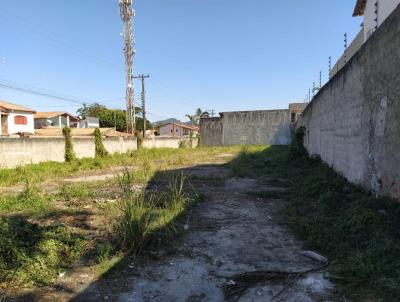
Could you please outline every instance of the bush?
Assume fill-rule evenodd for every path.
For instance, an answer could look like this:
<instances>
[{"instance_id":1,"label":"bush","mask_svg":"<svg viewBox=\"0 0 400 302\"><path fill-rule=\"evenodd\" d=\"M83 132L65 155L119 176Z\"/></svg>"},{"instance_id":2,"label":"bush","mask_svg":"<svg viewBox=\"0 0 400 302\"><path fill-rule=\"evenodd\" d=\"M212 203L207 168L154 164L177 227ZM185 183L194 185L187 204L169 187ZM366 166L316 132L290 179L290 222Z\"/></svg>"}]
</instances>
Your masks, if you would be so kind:
<instances>
[{"instance_id":1,"label":"bush","mask_svg":"<svg viewBox=\"0 0 400 302\"><path fill-rule=\"evenodd\" d=\"M292 144L290 145L289 154L289 159L296 159L300 158L307 157L307 152L305 148L304 147L304 138L306 129L303 125L295 130L292 140Z\"/></svg>"},{"instance_id":2,"label":"bush","mask_svg":"<svg viewBox=\"0 0 400 302\"><path fill-rule=\"evenodd\" d=\"M72 138L71 133L71 129L68 127L64 127L63 130L63 134L65 138L65 161L67 162L71 162L75 160L77 159L73 150Z\"/></svg>"},{"instance_id":3,"label":"bush","mask_svg":"<svg viewBox=\"0 0 400 302\"><path fill-rule=\"evenodd\" d=\"M95 142L95 157L98 158L102 158L107 156L108 154L108 153L104 146L101 132L99 128L96 128L94 132Z\"/></svg>"}]
</instances>

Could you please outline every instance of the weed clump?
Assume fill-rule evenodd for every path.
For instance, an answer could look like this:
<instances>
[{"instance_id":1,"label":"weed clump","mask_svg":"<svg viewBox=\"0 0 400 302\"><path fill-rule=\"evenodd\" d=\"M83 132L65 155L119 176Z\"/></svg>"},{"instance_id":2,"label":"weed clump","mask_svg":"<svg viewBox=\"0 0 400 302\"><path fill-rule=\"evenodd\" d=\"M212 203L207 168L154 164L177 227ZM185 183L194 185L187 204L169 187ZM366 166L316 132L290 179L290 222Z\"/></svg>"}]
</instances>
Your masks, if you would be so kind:
<instances>
[{"instance_id":1,"label":"weed clump","mask_svg":"<svg viewBox=\"0 0 400 302\"><path fill-rule=\"evenodd\" d=\"M306 128L304 126L300 126L302 127L297 128L294 133L293 136L289 151L289 159L294 160L307 157L307 152L304 146L304 137L306 132Z\"/></svg>"},{"instance_id":2,"label":"weed clump","mask_svg":"<svg viewBox=\"0 0 400 302\"><path fill-rule=\"evenodd\" d=\"M71 162L75 160L77 159L73 150L73 146L71 132L71 128L67 127L64 127L63 130L63 134L65 138L65 161L67 162Z\"/></svg>"},{"instance_id":3,"label":"weed clump","mask_svg":"<svg viewBox=\"0 0 400 302\"><path fill-rule=\"evenodd\" d=\"M123 189L125 193L125 198L117 206L120 216L116 225L116 231L119 242L124 251L138 256L144 248L175 232L176 219L196 200L197 195L187 193L185 190L186 185L184 175L171 177L166 187L159 187L151 191L144 190L138 193L135 193L123 183ZM129 184L129 172L125 172L124 178Z\"/></svg>"},{"instance_id":4,"label":"weed clump","mask_svg":"<svg viewBox=\"0 0 400 302\"><path fill-rule=\"evenodd\" d=\"M95 149L95 157L98 158L102 158L107 156L108 154L108 153L104 146L101 132L99 128L96 128L94 131Z\"/></svg>"}]
</instances>

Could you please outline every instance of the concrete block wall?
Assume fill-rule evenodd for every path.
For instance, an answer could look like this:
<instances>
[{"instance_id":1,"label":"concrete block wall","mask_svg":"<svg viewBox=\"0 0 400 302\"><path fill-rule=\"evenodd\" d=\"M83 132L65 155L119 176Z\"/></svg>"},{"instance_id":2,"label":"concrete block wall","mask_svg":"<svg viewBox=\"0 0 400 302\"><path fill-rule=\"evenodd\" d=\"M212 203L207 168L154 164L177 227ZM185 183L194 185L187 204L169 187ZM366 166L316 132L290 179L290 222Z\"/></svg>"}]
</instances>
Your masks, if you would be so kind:
<instances>
[{"instance_id":1,"label":"concrete block wall","mask_svg":"<svg viewBox=\"0 0 400 302\"><path fill-rule=\"evenodd\" d=\"M376 31L353 57L346 66L333 77L319 92L303 113L295 126L306 126L305 146L310 154L319 154L322 159L349 180L379 194L384 194L400 199L400 24L400 6L392 14Z\"/></svg>"},{"instance_id":2,"label":"concrete block wall","mask_svg":"<svg viewBox=\"0 0 400 302\"><path fill-rule=\"evenodd\" d=\"M49 161L63 162L65 153L65 141L63 137L33 137L29 138L0 138L0 168L13 168L22 165L44 162ZM128 151L137 149L136 139L130 138L114 137L116 138L103 138L103 143L108 152L113 153L123 153ZM78 158L82 158L86 157L90 158L94 158L95 154L94 137L73 137L73 146L75 154Z\"/></svg>"},{"instance_id":3,"label":"concrete block wall","mask_svg":"<svg viewBox=\"0 0 400 302\"><path fill-rule=\"evenodd\" d=\"M225 112L220 114L221 118L207 118L201 119L200 126L200 139L202 144L206 146L226 146L242 144L243 145L285 145L291 143L290 120L290 110L286 109L279 110L263 110L253 111Z\"/></svg>"},{"instance_id":4,"label":"concrete block wall","mask_svg":"<svg viewBox=\"0 0 400 302\"><path fill-rule=\"evenodd\" d=\"M181 140L187 143L189 143L189 138L184 138L164 137L152 137L154 138L149 138L143 139L141 146L143 148L179 148ZM198 141L195 137L192 140L192 148L197 147Z\"/></svg>"},{"instance_id":5,"label":"concrete block wall","mask_svg":"<svg viewBox=\"0 0 400 302\"><path fill-rule=\"evenodd\" d=\"M205 146L222 146L223 124L222 118L218 117L213 117L215 118L201 118L200 121L200 134L201 144Z\"/></svg>"}]
</instances>

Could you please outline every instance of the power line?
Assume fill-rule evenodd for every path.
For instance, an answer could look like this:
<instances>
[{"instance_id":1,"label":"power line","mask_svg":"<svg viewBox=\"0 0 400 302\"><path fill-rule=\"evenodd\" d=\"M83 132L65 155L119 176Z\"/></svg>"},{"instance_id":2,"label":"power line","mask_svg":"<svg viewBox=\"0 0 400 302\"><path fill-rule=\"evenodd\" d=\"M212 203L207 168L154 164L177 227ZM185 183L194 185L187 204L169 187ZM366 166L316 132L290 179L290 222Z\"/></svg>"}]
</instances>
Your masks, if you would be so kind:
<instances>
[{"instance_id":1,"label":"power line","mask_svg":"<svg viewBox=\"0 0 400 302\"><path fill-rule=\"evenodd\" d=\"M120 97L102 101L96 101L88 99L84 99L80 97L73 96L58 92L47 90L49 89L35 87L30 85L18 83L2 79L0 79L0 87L25 93L41 96L48 98L60 100L79 105L83 105L85 103L97 103L102 105L106 105L111 102L118 102L124 98ZM49 105L47 106L35 106L38 107L57 107L61 108L66 106L58 105Z\"/></svg>"},{"instance_id":2,"label":"power line","mask_svg":"<svg viewBox=\"0 0 400 302\"><path fill-rule=\"evenodd\" d=\"M0 80L0 87L1 87L18 91L37 95L46 97L65 101L81 105L84 103L94 103L94 101L80 99L76 97L67 95L59 95L59 94L55 92L47 91L44 89L39 88L31 86L24 84L19 84L9 81L1 79Z\"/></svg>"}]
</instances>

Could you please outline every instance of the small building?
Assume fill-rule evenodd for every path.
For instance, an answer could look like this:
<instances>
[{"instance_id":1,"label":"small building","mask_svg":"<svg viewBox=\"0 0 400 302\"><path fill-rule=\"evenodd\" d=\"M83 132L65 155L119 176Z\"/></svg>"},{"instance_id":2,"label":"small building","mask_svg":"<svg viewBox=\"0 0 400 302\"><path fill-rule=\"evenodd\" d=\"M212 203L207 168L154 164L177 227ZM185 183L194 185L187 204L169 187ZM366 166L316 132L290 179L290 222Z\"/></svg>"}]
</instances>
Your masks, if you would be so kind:
<instances>
[{"instance_id":1,"label":"small building","mask_svg":"<svg viewBox=\"0 0 400 302\"><path fill-rule=\"evenodd\" d=\"M49 128L65 128L63 127L79 128L79 121L80 121L79 117L72 115L67 112L37 112L34 116L34 123L35 129Z\"/></svg>"},{"instance_id":2,"label":"small building","mask_svg":"<svg viewBox=\"0 0 400 302\"><path fill-rule=\"evenodd\" d=\"M185 125L186 124L173 123L169 123L160 127L160 136L164 136L181 137L190 136L191 133L193 136L197 136L199 131L199 128L195 126Z\"/></svg>"},{"instance_id":3,"label":"small building","mask_svg":"<svg viewBox=\"0 0 400 302\"><path fill-rule=\"evenodd\" d=\"M363 16L364 18L363 24L364 34L364 43L373 33L387 18L396 8L400 4L400 0L357 0L356 5L354 9L353 16Z\"/></svg>"},{"instance_id":4,"label":"small building","mask_svg":"<svg viewBox=\"0 0 400 302\"><path fill-rule=\"evenodd\" d=\"M304 103L290 103L289 105L290 117L291 123L293 123L297 122L297 121L304 110L307 107L308 103L306 102L302 102Z\"/></svg>"},{"instance_id":5,"label":"small building","mask_svg":"<svg viewBox=\"0 0 400 302\"><path fill-rule=\"evenodd\" d=\"M85 117L85 118L80 120L79 125L80 128L98 128L100 127L99 122L99 118L93 117Z\"/></svg>"},{"instance_id":6,"label":"small building","mask_svg":"<svg viewBox=\"0 0 400 302\"><path fill-rule=\"evenodd\" d=\"M34 115L36 111L26 107L19 105L3 101L0 101L0 136L6 136L21 133L25 133L34 134Z\"/></svg>"},{"instance_id":7,"label":"small building","mask_svg":"<svg viewBox=\"0 0 400 302\"><path fill-rule=\"evenodd\" d=\"M358 51L369 38L397 7L400 3L400 0L357 0L353 13L353 17L362 16L364 17L361 30L351 42L348 46L343 54L332 68L330 71L330 79L343 68Z\"/></svg>"}]
</instances>

